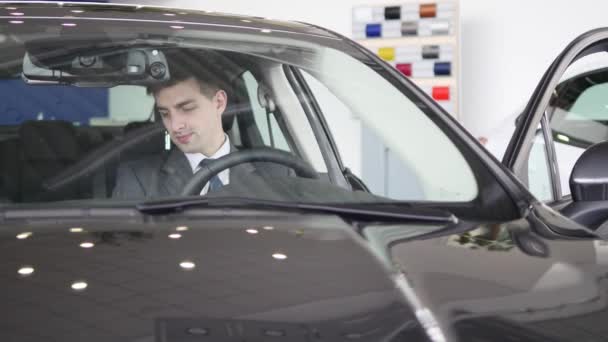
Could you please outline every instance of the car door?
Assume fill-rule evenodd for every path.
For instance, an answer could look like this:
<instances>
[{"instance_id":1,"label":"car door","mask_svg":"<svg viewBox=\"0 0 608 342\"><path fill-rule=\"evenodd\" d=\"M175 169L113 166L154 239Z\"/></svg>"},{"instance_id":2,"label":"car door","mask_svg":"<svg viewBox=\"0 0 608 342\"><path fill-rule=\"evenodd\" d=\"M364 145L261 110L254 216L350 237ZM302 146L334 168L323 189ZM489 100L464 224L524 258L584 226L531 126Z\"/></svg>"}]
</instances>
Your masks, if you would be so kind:
<instances>
[{"instance_id":1,"label":"car door","mask_svg":"<svg viewBox=\"0 0 608 342\"><path fill-rule=\"evenodd\" d=\"M584 74L566 74L567 70L586 57L608 49L608 28L585 33L568 46L546 72L518 122L515 134L505 154L504 162L535 196L522 207L522 219L511 221L469 226L446 231L462 232L444 236L438 235L420 239L403 238L405 230L399 226L389 235L386 227L376 228L382 237L387 237L390 255L407 279L404 286L413 293L415 308L432 339L438 341L608 341L608 329L605 323L608 316L608 246L605 233L598 237L582 225L569 220L536 199L563 213L574 203L561 189L560 162L566 166L561 150L567 150L571 159L577 159L591 141L589 132L603 121L587 115L586 121L575 121L561 111L573 111L586 103L559 105L559 99L568 98L554 95L567 88L558 88L563 81ZM372 227L365 232L375 242ZM571 143L560 147L558 140ZM575 143L578 136L586 141ZM461 225L469 225L463 217ZM575 98L583 96L582 90Z\"/></svg>"},{"instance_id":2,"label":"car door","mask_svg":"<svg viewBox=\"0 0 608 342\"><path fill-rule=\"evenodd\" d=\"M603 28L587 32L576 39L562 52L549 68L541 80L524 111L518 120L516 129L503 158L503 163L512 170L536 197L576 221L582 223L595 221L593 229L597 227L598 223L608 216L608 206L594 209L593 218L580 218L580 210L572 210L575 202L570 194L570 180L572 171L578 159L590 146L608 139L608 29Z\"/></svg>"}]
</instances>

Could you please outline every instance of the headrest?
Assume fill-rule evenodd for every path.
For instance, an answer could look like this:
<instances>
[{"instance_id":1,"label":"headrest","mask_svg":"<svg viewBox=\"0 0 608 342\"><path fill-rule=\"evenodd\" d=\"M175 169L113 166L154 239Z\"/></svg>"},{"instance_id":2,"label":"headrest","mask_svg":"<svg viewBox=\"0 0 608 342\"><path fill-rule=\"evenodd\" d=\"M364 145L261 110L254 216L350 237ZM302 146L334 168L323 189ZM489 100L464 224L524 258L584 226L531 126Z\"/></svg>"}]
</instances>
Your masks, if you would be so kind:
<instances>
[{"instance_id":1,"label":"headrest","mask_svg":"<svg viewBox=\"0 0 608 342\"><path fill-rule=\"evenodd\" d=\"M125 133L130 133L128 132L134 131L140 128L153 124L153 122L149 121L134 121L128 123L124 126L123 131Z\"/></svg>"},{"instance_id":2,"label":"headrest","mask_svg":"<svg viewBox=\"0 0 608 342\"><path fill-rule=\"evenodd\" d=\"M56 121L25 121L19 128L19 137L22 149L27 159L32 160L65 160L70 161L77 160L80 155L80 145L76 135L76 131L70 122L63 121L58 120Z\"/></svg>"},{"instance_id":3,"label":"headrest","mask_svg":"<svg viewBox=\"0 0 608 342\"><path fill-rule=\"evenodd\" d=\"M604 141L593 145L583 152L583 153L576 162L570 177L570 187L572 196L574 201L599 201L608 199L608 141Z\"/></svg>"}]
</instances>

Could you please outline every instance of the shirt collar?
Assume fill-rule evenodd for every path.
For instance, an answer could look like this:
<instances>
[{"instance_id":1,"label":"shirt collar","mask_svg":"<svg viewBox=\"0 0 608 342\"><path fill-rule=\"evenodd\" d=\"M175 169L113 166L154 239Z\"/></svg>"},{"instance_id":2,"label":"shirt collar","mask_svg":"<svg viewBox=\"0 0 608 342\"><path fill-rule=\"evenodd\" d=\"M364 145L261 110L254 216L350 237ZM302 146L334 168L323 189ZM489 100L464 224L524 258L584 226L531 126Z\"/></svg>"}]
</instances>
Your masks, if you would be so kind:
<instances>
[{"instance_id":1,"label":"shirt collar","mask_svg":"<svg viewBox=\"0 0 608 342\"><path fill-rule=\"evenodd\" d=\"M198 168L201 161L208 158L217 159L230 153L230 141L228 135L225 134L225 140L221 147L211 156L208 157L201 153L184 153L186 156L193 171L193 172Z\"/></svg>"}]
</instances>

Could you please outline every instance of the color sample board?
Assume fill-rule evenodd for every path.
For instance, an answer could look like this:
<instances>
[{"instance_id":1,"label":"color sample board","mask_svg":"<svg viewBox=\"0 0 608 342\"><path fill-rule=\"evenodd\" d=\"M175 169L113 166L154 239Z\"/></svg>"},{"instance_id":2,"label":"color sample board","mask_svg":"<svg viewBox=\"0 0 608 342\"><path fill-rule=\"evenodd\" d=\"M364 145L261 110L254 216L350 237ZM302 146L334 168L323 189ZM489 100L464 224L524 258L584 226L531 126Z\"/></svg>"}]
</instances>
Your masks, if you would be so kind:
<instances>
[{"instance_id":1,"label":"color sample board","mask_svg":"<svg viewBox=\"0 0 608 342\"><path fill-rule=\"evenodd\" d=\"M459 11L458 0L445 0L433 2L424 2L406 0L400 3L382 5L358 6L352 9L353 37L361 44L372 51L415 83L452 115L459 119L459 100L458 96L459 74Z\"/></svg>"}]
</instances>

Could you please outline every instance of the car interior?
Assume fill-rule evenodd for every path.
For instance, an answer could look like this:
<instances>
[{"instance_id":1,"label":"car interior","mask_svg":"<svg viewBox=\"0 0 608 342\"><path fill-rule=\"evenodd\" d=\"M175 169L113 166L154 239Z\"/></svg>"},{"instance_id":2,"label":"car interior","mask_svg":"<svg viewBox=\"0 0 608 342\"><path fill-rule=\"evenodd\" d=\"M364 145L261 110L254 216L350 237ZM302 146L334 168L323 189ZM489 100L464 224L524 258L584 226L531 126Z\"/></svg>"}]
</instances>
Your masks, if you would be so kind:
<instances>
[{"instance_id":1,"label":"car interior","mask_svg":"<svg viewBox=\"0 0 608 342\"><path fill-rule=\"evenodd\" d=\"M146 80L139 78L117 81L122 75L111 75L118 67L93 77L89 70L77 71L74 76L63 70L60 77L41 69L39 65L73 64L75 59L88 63L91 58L112 63L118 54L131 61L131 55L142 51L133 48L83 55L81 49L54 56L48 45L43 49L31 49L25 53L21 70L17 67L0 81L0 88L8 90L2 96L19 98L26 101L13 101L0 108L0 200L5 203L48 201L72 199L102 199L110 197L116 180L116 170L121 163L154 154L176 147L172 145L154 109L150 95L145 94ZM222 117L223 129L238 150L267 147L288 152L312 164L322 178L329 179L325 162L330 156L319 148L311 127L309 137L295 134L295 127L308 119L298 102L296 94L292 94L291 104L277 101L272 78L279 74L286 83L282 64L228 51L168 49L162 51L163 57L194 67L207 67L223 80L230 101ZM120 120L95 117L95 113L107 114L95 102L106 106L119 91L129 91L121 96L129 102L140 102L138 113L123 113ZM296 119L285 114L282 108L292 108L301 118ZM42 113L41 107L51 113ZM41 113L31 113L34 108ZM24 103L20 109L16 103ZM138 107L130 103L130 109ZM60 113L61 109L70 113Z\"/></svg>"},{"instance_id":2,"label":"car interior","mask_svg":"<svg viewBox=\"0 0 608 342\"><path fill-rule=\"evenodd\" d=\"M548 111L552 135L561 169L570 170L568 187L570 200L560 210L564 215L587 227L596 230L600 230L601 226L608 218L608 197L605 193L603 184L589 181L602 179L607 160L608 118L604 99L608 82L608 68L604 67L582 73L561 83L557 87Z\"/></svg>"}]
</instances>

